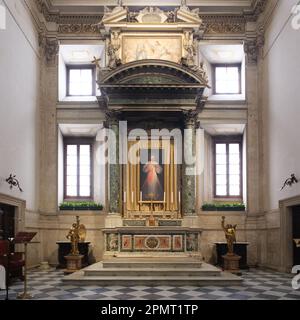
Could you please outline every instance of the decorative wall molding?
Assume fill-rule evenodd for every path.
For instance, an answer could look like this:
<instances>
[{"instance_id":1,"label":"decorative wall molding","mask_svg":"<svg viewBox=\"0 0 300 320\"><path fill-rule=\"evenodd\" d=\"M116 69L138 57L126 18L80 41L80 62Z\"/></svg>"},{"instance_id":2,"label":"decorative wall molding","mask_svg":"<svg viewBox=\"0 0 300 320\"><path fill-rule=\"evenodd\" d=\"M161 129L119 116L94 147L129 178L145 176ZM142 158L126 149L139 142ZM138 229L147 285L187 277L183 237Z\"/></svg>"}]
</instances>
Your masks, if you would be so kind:
<instances>
[{"instance_id":1,"label":"decorative wall molding","mask_svg":"<svg viewBox=\"0 0 300 320\"><path fill-rule=\"evenodd\" d=\"M255 64L257 63L259 58L262 54L262 50L265 42L264 34L264 31L261 27L253 38L252 37L245 40L244 45L244 50L247 55L247 58L248 64Z\"/></svg>"},{"instance_id":2,"label":"decorative wall molding","mask_svg":"<svg viewBox=\"0 0 300 320\"><path fill-rule=\"evenodd\" d=\"M248 13L246 13L245 11L244 16L246 20L246 21L255 22L257 21L259 17L264 11L267 5L268 1L266 0L256 0L256 2L254 4L252 11L251 11Z\"/></svg>"},{"instance_id":3,"label":"decorative wall molding","mask_svg":"<svg viewBox=\"0 0 300 320\"><path fill-rule=\"evenodd\" d=\"M193 128L195 127L199 112L198 110L185 110L187 111L183 111L184 120L185 128Z\"/></svg>"},{"instance_id":4,"label":"decorative wall molding","mask_svg":"<svg viewBox=\"0 0 300 320\"><path fill-rule=\"evenodd\" d=\"M243 16L217 16L211 15L209 16L201 16L203 23L205 32L203 33L208 34L244 34L246 29L245 24L246 26L246 21Z\"/></svg>"},{"instance_id":5,"label":"decorative wall molding","mask_svg":"<svg viewBox=\"0 0 300 320\"><path fill-rule=\"evenodd\" d=\"M245 34L245 26L246 22L244 18L242 17L227 16L217 17L212 16L208 17L202 16L203 22L202 28L203 28L205 34ZM59 24L58 29L58 34L100 34L104 27L97 23L92 23L88 24L84 23L70 23L66 24Z\"/></svg>"},{"instance_id":6,"label":"decorative wall molding","mask_svg":"<svg viewBox=\"0 0 300 320\"><path fill-rule=\"evenodd\" d=\"M58 25L63 24L72 24L70 23L79 24L95 24L102 20L103 15L95 14L63 14L56 10L55 11L51 9L48 0L35 0L36 2L37 7L40 13L42 13L47 23L48 22L52 22L58 24Z\"/></svg>"},{"instance_id":7,"label":"decorative wall molding","mask_svg":"<svg viewBox=\"0 0 300 320\"><path fill-rule=\"evenodd\" d=\"M49 63L54 62L57 55L59 51L59 43L57 38L53 38L47 37L44 33L40 33L39 36L39 42L40 48L44 51L45 59L46 57L46 62Z\"/></svg>"},{"instance_id":8,"label":"decorative wall molding","mask_svg":"<svg viewBox=\"0 0 300 320\"><path fill-rule=\"evenodd\" d=\"M83 14L67 13L63 13L53 9L49 0L35 0L38 9L43 15L46 21L58 24L57 25L58 34L99 34L99 31L104 27L99 25L98 25L102 20L108 14L107 10L112 10L107 8L103 7L103 13L89 13ZM256 0L254 3L252 8L244 11L239 14L228 14L212 13L205 15L201 15L199 8L194 8L188 10L196 16L199 21L202 19L206 34L244 34L246 28L245 26L247 22L256 22L261 13L265 10L267 4L267 0ZM180 14L177 18L178 12L184 12L185 7L182 4L180 8L174 6L174 10L166 12L161 11L161 14L164 14L168 22L175 22L175 19L182 18ZM134 12L130 11L128 15L128 20L132 22L136 21L140 14L140 12Z\"/></svg>"},{"instance_id":9,"label":"decorative wall molding","mask_svg":"<svg viewBox=\"0 0 300 320\"><path fill-rule=\"evenodd\" d=\"M99 24L60 24L58 28L58 33L61 34L100 34L101 30L101 28Z\"/></svg>"}]
</instances>

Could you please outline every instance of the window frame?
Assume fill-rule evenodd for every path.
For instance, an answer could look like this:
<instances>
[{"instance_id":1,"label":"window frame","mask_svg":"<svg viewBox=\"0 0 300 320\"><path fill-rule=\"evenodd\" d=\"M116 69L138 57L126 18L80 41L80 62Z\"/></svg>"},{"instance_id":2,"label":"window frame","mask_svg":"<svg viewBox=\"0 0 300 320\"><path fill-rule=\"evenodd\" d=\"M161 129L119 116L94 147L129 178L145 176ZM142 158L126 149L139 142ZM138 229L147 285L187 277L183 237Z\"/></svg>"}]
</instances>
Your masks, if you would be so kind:
<instances>
[{"instance_id":1,"label":"window frame","mask_svg":"<svg viewBox=\"0 0 300 320\"><path fill-rule=\"evenodd\" d=\"M243 136L236 135L234 136L217 136L213 137L213 192L214 198L219 199L236 199L243 200ZM239 151L240 165L240 194L233 196L229 195L229 189L230 185L229 180L229 144L239 144L240 152ZM226 191L227 195L217 195L216 190L217 190L216 179L217 174L216 173L216 144L226 144L226 172L227 181L226 186Z\"/></svg>"},{"instance_id":2,"label":"window frame","mask_svg":"<svg viewBox=\"0 0 300 320\"><path fill-rule=\"evenodd\" d=\"M68 64L67 66L66 64L66 96L69 97L91 97L96 96L96 69L95 65L85 64L76 65L72 65ZM73 70L82 70L80 69L91 70L92 70L92 95L70 95L70 71Z\"/></svg>"},{"instance_id":3,"label":"window frame","mask_svg":"<svg viewBox=\"0 0 300 320\"><path fill-rule=\"evenodd\" d=\"M83 138L65 137L63 142L64 144L64 196L64 200L92 201L94 198L94 178L93 174L94 170L93 163L93 149L94 143L92 138ZM90 179L91 177L90 186L90 197L82 196L80 196L80 154L79 149L80 145L90 145ZM77 196L68 196L67 193L67 146L69 145L77 145Z\"/></svg>"},{"instance_id":4,"label":"window frame","mask_svg":"<svg viewBox=\"0 0 300 320\"><path fill-rule=\"evenodd\" d=\"M242 64L240 63L229 63L221 64L215 63L217 64L212 64L212 68L213 70L212 74L213 86L213 94L216 95L238 95L242 94L242 76L241 72ZM216 90L216 68L218 68L219 67L238 67L239 79L239 89L238 93L217 93Z\"/></svg>"}]
</instances>

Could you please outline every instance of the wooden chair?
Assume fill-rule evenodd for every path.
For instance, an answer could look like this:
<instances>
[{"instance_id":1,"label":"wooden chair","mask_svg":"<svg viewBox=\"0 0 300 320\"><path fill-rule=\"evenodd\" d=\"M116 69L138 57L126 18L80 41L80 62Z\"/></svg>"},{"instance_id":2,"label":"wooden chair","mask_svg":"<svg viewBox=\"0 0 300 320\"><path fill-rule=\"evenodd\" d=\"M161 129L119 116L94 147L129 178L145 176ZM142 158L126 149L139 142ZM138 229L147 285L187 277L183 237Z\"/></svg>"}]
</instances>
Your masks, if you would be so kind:
<instances>
[{"instance_id":1,"label":"wooden chair","mask_svg":"<svg viewBox=\"0 0 300 320\"><path fill-rule=\"evenodd\" d=\"M19 279L23 281L24 279L23 272L23 268L25 265L25 261L23 257L23 253L18 252L14 252L10 253L10 242L7 240L0 240L0 265L2 265L7 269L5 270L9 270L9 277L12 278L18 277Z\"/></svg>"}]
</instances>

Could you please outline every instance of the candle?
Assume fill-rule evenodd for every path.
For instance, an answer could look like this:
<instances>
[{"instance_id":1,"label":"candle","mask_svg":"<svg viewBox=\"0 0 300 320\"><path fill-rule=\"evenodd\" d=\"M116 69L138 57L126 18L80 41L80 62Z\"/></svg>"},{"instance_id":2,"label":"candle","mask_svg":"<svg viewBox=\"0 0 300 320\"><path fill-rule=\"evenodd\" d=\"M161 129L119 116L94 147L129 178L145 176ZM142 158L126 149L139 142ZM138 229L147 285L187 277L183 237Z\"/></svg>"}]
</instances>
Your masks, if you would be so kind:
<instances>
[{"instance_id":1,"label":"candle","mask_svg":"<svg viewBox=\"0 0 300 320\"><path fill-rule=\"evenodd\" d=\"M124 191L124 203L126 203L126 191Z\"/></svg>"},{"instance_id":2,"label":"candle","mask_svg":"<svg viewBox=\"0 0 300 320\"><path fill-rule=\"evenodd\" d=\"M171 202L173 205L173 192L171 192Z\"/></svg>"},{"instance_id":3,"label":"candle","mask_svg":"<svg viewBox=\"0 0 300 320\"><path fill-rule=\"evenodd\" d=\"M132 190L132 195L131 200L133 201L131 201L133 204L134 200L134 192Z\"/></svg>"},{"instance_id":4,"label":"candle","mask_svg":"<svg viewBox=\"0 0 300 320\"><path fill-rule=\"evenodd\" d=\"M140 200L141 202L143 198L142 197L142 190L140 193Z\"/></svg>"},{"instance_id":5,"label":"candle","mask_svg":"<svg viewBox=\"0 0 300 320\"><path fill-rule=\"evenodd\" d=\"M181 192L179 190L179 194L178 198L179 204L181 201Z\"/></svg>"},{"instance_id":6,"label":"candle","mask_svg":"<svg viewBox=\"0 0 300 320\"><path fill-rule=\"evenodd\" d=\"M166 200L166 195L164 191L164 203Z\"/></svg>"}]
</instances>

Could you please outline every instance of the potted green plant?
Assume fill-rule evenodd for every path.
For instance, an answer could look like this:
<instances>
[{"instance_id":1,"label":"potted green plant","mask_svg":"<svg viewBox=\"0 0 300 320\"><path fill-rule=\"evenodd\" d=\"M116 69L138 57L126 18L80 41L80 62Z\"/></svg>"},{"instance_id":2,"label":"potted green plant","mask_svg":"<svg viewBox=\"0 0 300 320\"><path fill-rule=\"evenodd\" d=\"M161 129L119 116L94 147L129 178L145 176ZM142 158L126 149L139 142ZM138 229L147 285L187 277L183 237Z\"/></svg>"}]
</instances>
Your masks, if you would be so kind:
<instances>
[{"instance_id":1,"label":"potted green plant","mask_svg":"<svg viewBox=\"0 0 300 320\"><path fill-rule=\"evenodd\" d=\"M217 211L217 208L215 204L211 203L206 203L202 206L202 210L205 211Z\"/></svg>"},{"instance_id":2,"label":"potted green plant","mask_svg":"<svg viewBox=\"0 0 300 320\"><path fill-rule=\"evenodd\" d=\"M60 204L59 209L63 211L68 210L72 210L77 211L82 210L80 211L87 210L103 210L103 206L104 205L93 202L86 201L80 202L73 201L71 202L64 202Z\"/></svg>"},{"instance_id":3,"label":"potted green plant","mask_svg":"<svg viewBox=\"0 0 300 320\"><path fill-rule=\"evenodd\" d=\"M202 206L202 210L205 211L245 211L246 208L244 204L242 203L206 203Z\"/></svg>"}]
</instances>

